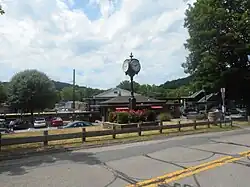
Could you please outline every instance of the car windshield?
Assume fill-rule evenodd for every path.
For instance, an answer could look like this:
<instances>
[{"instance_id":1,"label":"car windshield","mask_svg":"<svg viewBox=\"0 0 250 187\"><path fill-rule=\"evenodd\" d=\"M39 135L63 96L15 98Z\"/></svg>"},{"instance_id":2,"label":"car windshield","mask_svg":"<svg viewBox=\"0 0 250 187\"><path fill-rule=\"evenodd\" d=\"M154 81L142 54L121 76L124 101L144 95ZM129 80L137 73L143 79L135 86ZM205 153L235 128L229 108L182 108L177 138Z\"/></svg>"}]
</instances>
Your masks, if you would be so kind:
<instances>
[{"instance_id":1,"label":"car windshield","mask_svg":"<svg viewBox=\"0 0 250 187\"><path fill-rule=\"evenodd\" d=\"M65 126L67 127L71 126L76 123L74 122L70 122Z\"/></svg>"},{"instance_id":2,"label":"car windshield","mask_svg":"<svg viewBox=\"0 0 250 187\"><path fill-rule=\"evenodd\" d=\"M39 118L35 119L35 121L45 121L45 119L43 118Z\"/></svg>"}]
</instances>

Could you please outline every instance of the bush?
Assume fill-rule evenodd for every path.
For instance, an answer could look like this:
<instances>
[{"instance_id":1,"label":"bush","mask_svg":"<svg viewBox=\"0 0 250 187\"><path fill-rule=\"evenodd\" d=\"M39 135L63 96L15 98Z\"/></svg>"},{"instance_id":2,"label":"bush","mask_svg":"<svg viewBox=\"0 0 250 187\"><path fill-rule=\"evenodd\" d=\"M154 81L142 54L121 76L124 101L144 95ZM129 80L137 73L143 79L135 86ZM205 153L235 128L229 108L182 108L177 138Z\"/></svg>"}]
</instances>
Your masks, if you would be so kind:
<instances>
[{"instance_id":1,"label":"bush","mask_svg":"<svg viewBox=\"0 0 250 187\"><path fill-rule=\"evenodd\" d=\"M150 110L149 110L145 112L145 121L155 121L157 117L156 113L154 111Z\"/></svg>"},{"instance_id":2,"label":"bush","mask_svg":"<svg viewBox=\"0 0 250 187\"><path fill-rule=\"evenodd\" d=\"M207 118L206 114L199 114L196 116L196 120L203 120L207 119Z\"/></svg>"},{"instance_id":3,"label":"bush","mask_svg":"<svg viewBox=\"0 0 250 187\"><path fill-rule=\"evenodd\" d=\"M159 120L164 121L170 121L172 119L172 115L169 113L161 113L159 116Z\"/></svg>"},{"instance_id":4,"label":"bush","mask_svg":"<svg viewBox=\"0 0 250 187\"><path fill-rule=\"evenodd\" d=\"M117 112L117 123L119 123L124 124L129 122L129 118L130 116L129 112Z\"/></svg>"},{"instance_id":5,"label":"bush","mask_svg":"<svg viewBox=\"0 0 250 187\"><path fill-rule=\"evenodd\" d=\"M142 121L155 121L156 119L156 113L154 111L148 110L140 110L134 111L136 110L131 110L129 111L122 111L110 112L108 117L108 121L111 122L115 122L124 124L125 123L131 122L132 123L136 123Z\"/></svg>"},{"instance_id":6,"label":"bush","mask_svg":"<svg viewBox=\"0 0 250 187\"><path fill-rule=\"evenodd\" d=\"M117 113L115 112L109 112L108 119L109 122L116 122L117 120Z\"/></svg>"}]
</instances>

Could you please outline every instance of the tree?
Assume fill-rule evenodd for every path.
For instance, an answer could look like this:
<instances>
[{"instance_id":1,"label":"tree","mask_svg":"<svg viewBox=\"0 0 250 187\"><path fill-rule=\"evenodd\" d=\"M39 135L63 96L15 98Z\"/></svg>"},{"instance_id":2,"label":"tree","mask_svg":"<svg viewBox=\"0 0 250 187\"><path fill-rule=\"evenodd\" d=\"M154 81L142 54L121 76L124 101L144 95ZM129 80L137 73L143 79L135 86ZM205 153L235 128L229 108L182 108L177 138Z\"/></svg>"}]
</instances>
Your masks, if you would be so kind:
<instances>
[{"instance_id":1,"label":"tree","mask_svg":"<svg viewBox=\"0 0 250 187\"><path fill-rule=\"evenodd\" d=\"M73 87L64 87L61 92L61 96L62 100L67 101L72 101L73 99ZM81 100L81 96L80 92L78 88L76 88L75 91L75 99L76 101L80 101Z\"/></svg>"},{"instance_id":2,"label":"tree","mask_svg":"<svg viewBox=\"0 0 250 187\"><path fill-rule=\"evenodd\" d=\"M17 110L19 109L19 110L32 113L31 114L31 119L33 124L33 112L36 111L40 111L46 108L50 108L53 107L56 101L56 91L54 85L51 80L47 77L47 75L43 73L36 70L26 70L21 72L20 72L13 76L9 84L8 89L8 100L11 107Z\"/></svg>"},{"instance_id":3,"label":"tree","mask_svg":"<svg viewBox=\"0 0 250 187\"><path fill-rule=\"evenodd\" d=\"M7 93L3 84L0 83L0 104L6 101L7 99Z\"/></svg>"},{"instance_id":4,"label":"tree","mask_svg":"<svg viewBox=\"0 0 250 187\"><path fill-rule=\"evenodd\" d=\"M185 47L191 52L183 66L186 72L194 76L197 85L200 89L205 86L210 91L214 91L218 92L221 87L226 87L226 98L240 101L243 100L248 107L248 111L250 115L250 98L248 95L250 88L249 80L250 76L250 63L247 57L250 53L250 8L249 0L236 0L232 1L226 0L199 0L192 6L190 5L186 12L185 25L184 25L188 30L190 37L185 45Z\"/></svg>"},{"instance_id":5,"label":"tree","mask_svg":"<svg viewBox=\"0 0 250 187\"><path fill-rule=\"evenodd\" d=\"M130 81L126 80L121 82L120 82L118 86L117 84L117 87L123 89L131 91L131 86ZM140 86L140 84L134 81L133 82L133 87L135 92L137 92L139 90Z\"/></svg>"},{"instance_id":6,"label":"tree","mask_svg":"<svg viewBox=\"0 0 250 187\"><path fill-rule=\"evenodd\" d=\"M0 6L0 13L2 16L5 12L2 8L1 4Z\"/></svg>"}]
</instances>

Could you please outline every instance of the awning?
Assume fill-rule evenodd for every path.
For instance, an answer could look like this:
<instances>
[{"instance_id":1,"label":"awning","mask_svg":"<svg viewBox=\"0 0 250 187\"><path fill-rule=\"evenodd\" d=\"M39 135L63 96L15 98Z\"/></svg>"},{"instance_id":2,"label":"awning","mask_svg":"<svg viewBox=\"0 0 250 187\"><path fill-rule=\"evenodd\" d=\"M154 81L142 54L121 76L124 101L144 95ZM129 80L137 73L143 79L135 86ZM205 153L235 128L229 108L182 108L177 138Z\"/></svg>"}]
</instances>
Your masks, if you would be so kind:
<instances>
[{"instance_id":1,"label":"awning","mask_svg":"<svg viewBox=\"0 0 250 187\"><path fill-rule=\"evenodd\" d=\"M152 109L162 109L164 107L160 106L151 106Z\"/></svg>"},{"instance_id":2,"label":"awning","mask_svg":"<svg viewBox=\"0 0 250 187\"><path fill-rule=\"evenodd\" d=\"M116 110L129 110L129 108L127 107L118 107L120 108L116 108Z\"/></svg>"}]
</instances>

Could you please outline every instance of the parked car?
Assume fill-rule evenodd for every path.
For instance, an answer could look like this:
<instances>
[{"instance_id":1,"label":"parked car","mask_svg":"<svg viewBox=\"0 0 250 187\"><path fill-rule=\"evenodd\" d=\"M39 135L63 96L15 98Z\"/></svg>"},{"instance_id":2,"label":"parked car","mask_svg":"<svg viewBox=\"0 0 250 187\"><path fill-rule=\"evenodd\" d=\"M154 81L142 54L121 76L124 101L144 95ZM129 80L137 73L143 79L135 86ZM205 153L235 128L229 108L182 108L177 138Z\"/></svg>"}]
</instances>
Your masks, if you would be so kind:
<instances>
[{"instance_id":1,"label":"parked car","mask_svg":"<svg viewBox=\"0 0 250 187\"><path fill-rule=\"evenodd\" d=\"M51 123L50 123L52 127L64 126L62 125L64 124L62 118L58 117L55 117L51 119Z\"/></svg>"},{"instance_id":2,"label":"parked car","mask_svg":"<svg viewBox=\"0 0 250 187\"><path fill-rule=\"evenodd\" d=\"M31 125L30 124L28 121L25 121L21 119L17 119L12 122L14 122L13 125L13 130L21 130L30 128Z\"/></svg>"},{"instance_id":3,"label":"parked car","mask_svg":"<svg viewBox=\"0 0 250 187\"><path fill-rule=\"evenodd\" d=\"M34 128L48 127L47 126L47 124L45 118L36 118L34 122Z\"/></svg>"},{"instance_id":4,"label":"parked car","mask_svg":"<svg viewBox=\"0 0 250 187\"><path fill-rule=\"evenodd\" d=\"M71 122L64 126L57 127L60 129L71 128L75 128L84 127L90 126L94 125L90 122L84 121L73 121L75 122Z\"/></svg>"},{"instance_id":5,"label":"parked car","mask_svg":"<svg viewBox=\"0 0 250 187\"><path fill-rule=\"evenodd\" d=\"M0 133L3 132L7 132L8 130L7 125L5 119L0 119Z\"/></svg>"}]
</instances>

